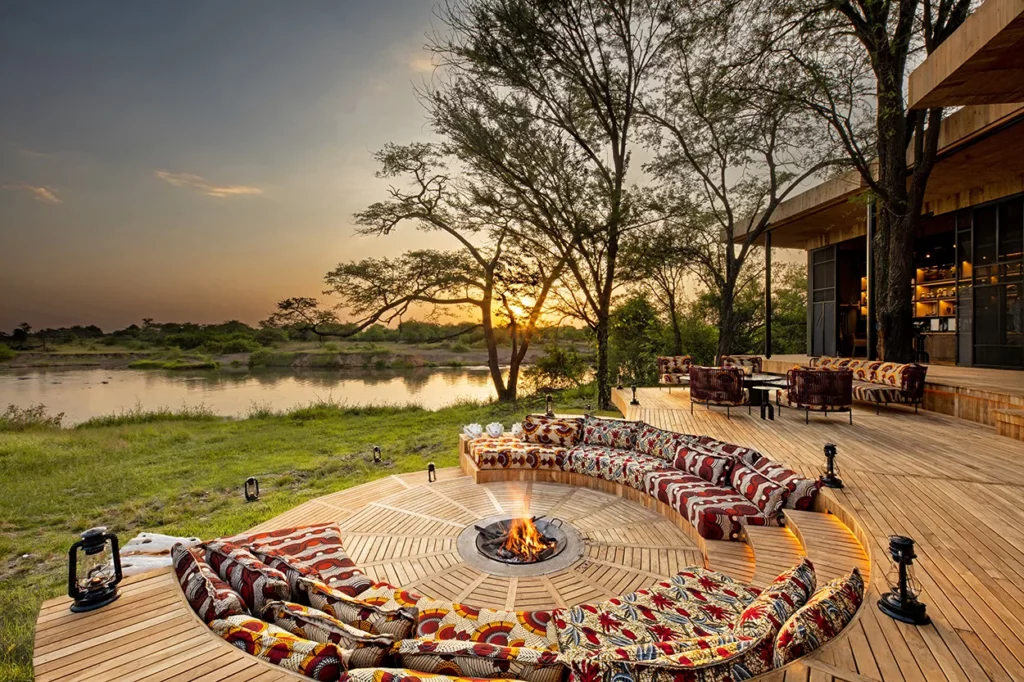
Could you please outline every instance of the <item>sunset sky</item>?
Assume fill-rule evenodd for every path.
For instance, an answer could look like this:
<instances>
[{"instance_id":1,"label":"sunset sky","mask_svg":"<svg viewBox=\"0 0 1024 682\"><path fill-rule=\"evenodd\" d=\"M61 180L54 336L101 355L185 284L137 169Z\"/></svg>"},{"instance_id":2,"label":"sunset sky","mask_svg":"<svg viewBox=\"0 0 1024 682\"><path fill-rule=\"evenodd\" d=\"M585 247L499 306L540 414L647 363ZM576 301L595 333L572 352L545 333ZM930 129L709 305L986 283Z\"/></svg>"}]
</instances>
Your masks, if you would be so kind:
<instances>
[{"instance_id":1,"label":"sunset sky","mask_svg":"<svg viewBox=\"0 0 1024 682\"><path fill-rule=\"evenodd\" d=\"M35 328L94 323L108 330L142 320L217 322L233 318L253 323L267 315L276 300L287 296L320 294L324 272L341 260L393 253L429 242L410 230L391 238L354 237L351 213L382 197L386 184L375 178L371 153L388 141L405 142L428 137L412 87L430 77L429 57L421 48L432 21L433 0L334 0L291 2L265 0L83 1L17 1L0 4L0 311L0 330L27 320Z\"/></svg>"}]
</instances>

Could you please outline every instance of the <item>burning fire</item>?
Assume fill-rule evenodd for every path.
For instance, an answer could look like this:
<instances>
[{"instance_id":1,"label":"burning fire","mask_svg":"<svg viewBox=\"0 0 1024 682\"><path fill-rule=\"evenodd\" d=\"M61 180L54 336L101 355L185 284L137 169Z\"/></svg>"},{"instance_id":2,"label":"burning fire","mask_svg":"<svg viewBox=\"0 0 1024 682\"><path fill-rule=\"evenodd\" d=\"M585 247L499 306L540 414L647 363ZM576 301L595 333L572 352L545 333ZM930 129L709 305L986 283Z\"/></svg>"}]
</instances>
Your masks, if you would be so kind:
<instances>
[{"instance_id":1,"label":"burning fire","mask_svg":"<svg viewBox=\"0 0 1024 682\"><path fill-rule=\"evenodd\" d=\"M505 541L502 548L529 562L535 561L540 553L546 550L553 544L539 532L531 517L513 518Z\"/></svg>"}]
</instances>

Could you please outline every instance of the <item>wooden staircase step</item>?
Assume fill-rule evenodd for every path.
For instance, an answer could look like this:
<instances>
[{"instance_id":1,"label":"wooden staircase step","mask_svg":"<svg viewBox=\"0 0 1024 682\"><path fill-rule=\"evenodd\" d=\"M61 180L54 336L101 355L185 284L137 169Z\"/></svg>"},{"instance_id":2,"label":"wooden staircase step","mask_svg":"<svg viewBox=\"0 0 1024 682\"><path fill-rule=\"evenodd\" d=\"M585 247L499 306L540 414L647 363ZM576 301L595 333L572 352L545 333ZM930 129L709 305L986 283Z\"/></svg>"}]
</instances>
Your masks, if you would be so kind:
<instances>
[{"instance_id":1,"label":"wooden staircase step","mask_svg":"<svg viewBox=\"0 0 1024 682\"><path fill-rule=\"evenodd\" d=\"M755 586L763 588L769 584L781 573L799 563L804 556L804 550L800 541L788 527L770 527L748 526L746 530L748 542L754 554L755 571L750 583Z\"/></svg>"},{"instance_id":2,"label":"wooden staircase step","mask_svg":"<svg viewBox=\"0 0 1024 682\"><path fill-rule=\"evenodd\" d=\"M747 543L721 540L706 540L704 551L706 566L709 570L719 571L745 584L749 584L754 576L755 560L752 548Z\"/></svg>"},{"instance_id":3,"label":"wooden staircase step","mask_svg":"<svg viewBox=\"0 0 1024 682\"><path fill-rule=\"evenodd\" d=\"M801 544L806 555L814 564L819 585L834 578L847 575L855 566L860 570L866 582L870 579L870 562L866 552L851 530L834 514L784 509L788 526Z\"/></svg>"}]
</instances>

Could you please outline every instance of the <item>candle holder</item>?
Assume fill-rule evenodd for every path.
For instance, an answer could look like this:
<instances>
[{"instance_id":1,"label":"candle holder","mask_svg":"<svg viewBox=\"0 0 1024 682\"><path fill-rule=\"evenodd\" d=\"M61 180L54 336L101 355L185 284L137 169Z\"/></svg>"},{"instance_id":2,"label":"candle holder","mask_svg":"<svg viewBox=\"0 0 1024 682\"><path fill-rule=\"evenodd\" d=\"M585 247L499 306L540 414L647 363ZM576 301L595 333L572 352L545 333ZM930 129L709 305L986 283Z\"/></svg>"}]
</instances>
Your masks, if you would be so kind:
<instances>
[{"instance_id":1,"label":"candle holder","mask_svg":"<svg viewBox=\"0 0 1024 682\"><path fill-rule=\"evenodd\" d=\"M889 592L884 593L878 602L878 607L885 615L902 622L917 625L923 625L931 622L926 612L926 605L918 600L921 591L914 576L913 561L916 557L913 539L903 536L890 536L889 541L889 557L891 565L886 580L890 587Z\"/></svg>"},{"instance_id":2,"label":"candle holder","mask_svg":"<svg viewBox=\"0 0 1024 682\"><path fill-rule=\"evenodd\" d=\"M251 502L259 500L260 495L258 479L254 477L250 477L246 479L244 486L244 494L246 502Z\"/></svg>"},{"instance_id":3,"label":"candle holder","mask_svg":"<svg viewBox=\"0 0 1024 682\"><path fill-rule=\"evenodd\" d=\"M842 480L838 475L839 470L836 464L837 449L835 444L827 443L824 447L824 453L826 461L825 469L823 474L819 479L823 486L835 489L840 489L844 487Z\"/></svg>"}]
</instances>

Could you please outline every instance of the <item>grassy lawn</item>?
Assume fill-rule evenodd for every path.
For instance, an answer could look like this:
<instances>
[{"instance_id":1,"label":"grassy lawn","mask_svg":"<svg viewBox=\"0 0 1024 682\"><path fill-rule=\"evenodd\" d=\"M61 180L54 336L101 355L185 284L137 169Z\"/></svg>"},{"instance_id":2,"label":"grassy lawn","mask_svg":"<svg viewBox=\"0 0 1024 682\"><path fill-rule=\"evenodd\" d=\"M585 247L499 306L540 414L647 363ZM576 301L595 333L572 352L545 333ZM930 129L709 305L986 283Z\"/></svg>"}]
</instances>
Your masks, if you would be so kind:
<instances>
[{"instance_id":1,"label":"grassy lawn","mask_svg":"<svg viewBox=\"0 0 1024 682\"><path fill-rule=\"evenodd\" d=\"M33 630L40 603L66 591L66 550L84 528L106 524L124 542L143 531L207 538L243 531L306 500L393 473L423 470L431 460L441 467L457 464L457 435L465 423L500 421L507 426L538 406L540 402L516 406L464 405L433 412L412 408L341 408L329 405L311 406L283 415L266 415L233 422L196 414L192 419L169 419L166 414L151 422L136 414L129 425L114 419L75 429L38 429L0 434L0 615L0 681L31 680ZM246 504L242 494L243 480L252 474L260 479L261 501ZM371 447L379 443L388 464L372 465ZM559 410L571 411L569 401L559 400Z\"/></svg>"}]
</instances>

